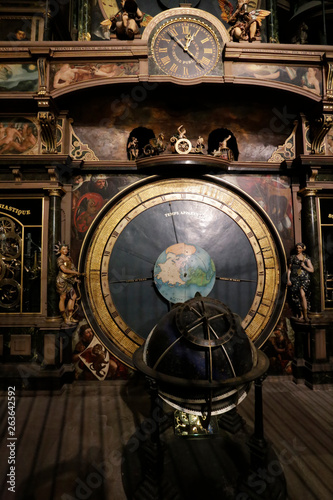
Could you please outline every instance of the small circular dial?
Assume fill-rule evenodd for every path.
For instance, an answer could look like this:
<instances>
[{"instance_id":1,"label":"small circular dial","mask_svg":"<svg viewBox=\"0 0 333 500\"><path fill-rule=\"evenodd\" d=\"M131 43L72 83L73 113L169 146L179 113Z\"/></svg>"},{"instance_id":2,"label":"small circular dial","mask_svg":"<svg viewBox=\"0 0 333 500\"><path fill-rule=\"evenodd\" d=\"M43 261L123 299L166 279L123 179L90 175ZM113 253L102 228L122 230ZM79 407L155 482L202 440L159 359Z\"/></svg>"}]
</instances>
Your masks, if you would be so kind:
<instances>
[{"instance_id":1,"label":"small circular dial","mask_svg":"<svg viewBox=\"0 0 333 500\"><path fill-rule=\"evenodd\" d=\"M220 45L217 37L214 31L206 24L198 20L184 17L180 19L172 19L163 24L156 32L152 40L152 52L155 62L163 73L179 78L187 79L196 78L209 73L216 65L220 56Z\"/></svg>"}]
</instances>

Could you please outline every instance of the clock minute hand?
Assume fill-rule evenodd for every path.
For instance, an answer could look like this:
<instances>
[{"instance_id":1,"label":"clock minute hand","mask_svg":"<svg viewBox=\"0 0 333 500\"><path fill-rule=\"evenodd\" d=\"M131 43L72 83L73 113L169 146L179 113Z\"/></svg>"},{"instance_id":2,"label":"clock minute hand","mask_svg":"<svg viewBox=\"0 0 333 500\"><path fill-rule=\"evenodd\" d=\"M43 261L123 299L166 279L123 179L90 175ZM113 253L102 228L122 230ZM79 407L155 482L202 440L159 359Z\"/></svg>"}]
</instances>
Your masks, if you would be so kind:
<instances>
[{"instance_id":1,"label":"clock minute hand","mask_svg":"<svg viewBox=\"0 0 333 500\"><path fill-rule=\"evenodd\" d=\"M167 32L170 37L171 38L182 48L183 48L184 51L188 50L186 48L185 50L185 45L175 36L170 32L169 31Z\"/></svg>"},{"instance_id":2,"label":"clock minute hand","mask_svg":"<svg viewBox=\"0 0 333 500\"><path fill-rule=\"evenodd\" d=\"M188 53L188 54L196 63L198 65L204 68L204 67L201 63L192 52L190 52L186 46L175 36L170 32L168 31L167 33L184 51Z\"/></svg>"},{"instance_id":3,"label":"clock minute hand","mask_svg":"<svg viewBox=\"0 0 333 500\"><path fill-rule=\"evenodd\" d=\"M194 56L194 54L188 50L185 51L189 54L189 55L196 63L196 64L202 68L204 68L203 64L195 57L197 56Z\"/></svg>"}]
</instances>

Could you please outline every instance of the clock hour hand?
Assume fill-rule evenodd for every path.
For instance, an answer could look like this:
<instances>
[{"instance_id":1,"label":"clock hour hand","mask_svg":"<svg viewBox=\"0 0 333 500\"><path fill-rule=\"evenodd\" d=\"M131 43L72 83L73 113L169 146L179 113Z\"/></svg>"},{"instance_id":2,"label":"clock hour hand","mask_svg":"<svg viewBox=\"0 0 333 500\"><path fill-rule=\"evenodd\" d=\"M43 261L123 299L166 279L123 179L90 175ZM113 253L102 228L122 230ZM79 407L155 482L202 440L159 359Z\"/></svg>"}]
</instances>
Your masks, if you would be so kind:
<instances>
[{"instance_id":1,"label":"clock hour hand","mask_svg":"<svg viewBox=\"0 0 333 500\"><path fill-rule=\"evenodd\" d=\"M197 65L201 66L202 68L204 67L192 52L190 52L186 46L175 36L170 32L168 30L168 35L187 53L188 53L191 58L195 61Z\"/></svg>"},{"instance_id":2,"label":"clock hour hand","mask_svg":"<svg viewBox=\"0 0 333 500\"><path fill-rule=\"evenodd\" d=\"M194 37L194 35L191 35L190 33L188 34L187 34L185 38L186 40L186 42L184 50L187 51L190 45L190 44Z\"/></svg>"},{"instance_id":3,"label":"clock hour hand","mask_svg":"<svg viewBox=\"0 0 333 500\"><path fill-rule=\"evenodd\" d=\"M216 280L226 281L237 282L251 282L255 283L257 282L256 280L242 279L231 278L221 277L216 276Z\"/></svg>"},{"instance_id":4,"label":"clock hour hand","mask_svg":"<svg viewBox=\"0 0 333 500\"><path fill-rule=\"evenodd\" d=\"M109 282L109 286L110 284L127 283L133 283L137 282L150 281L154 279L151 277L144 277L146 278L141 278L125 279L110 281Z\"/></svg>"}]
</instances>

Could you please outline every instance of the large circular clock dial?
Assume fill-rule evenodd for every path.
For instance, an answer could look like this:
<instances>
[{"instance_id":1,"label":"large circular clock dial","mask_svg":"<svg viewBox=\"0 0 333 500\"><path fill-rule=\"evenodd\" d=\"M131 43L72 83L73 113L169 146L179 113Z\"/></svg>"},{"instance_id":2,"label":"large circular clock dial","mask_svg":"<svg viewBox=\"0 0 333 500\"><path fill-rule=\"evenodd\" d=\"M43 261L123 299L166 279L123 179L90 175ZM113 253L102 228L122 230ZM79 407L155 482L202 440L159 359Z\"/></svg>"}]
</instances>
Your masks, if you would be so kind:
<instances>
[{"instance_id":1,"label":"large circular clock dial","mask_svg":"<svg viewBox=\"0 0 333 500\"><path fill-rule=\"evenodd\" d=\"M211 176L198 179L181 178L165 179L154 177L139 182L120 199L107 206L87 235L80 258L80 267L86 274L83 303L88 320L97 335L110 351L132 367L132 354L144 341L154 326L173 306L159 291L154 281L154 266L162 252L180 243L203 249L213 261L215 269L214 283L209 296L220 300L241 317L243 327L250 338L258 347L264 342L275 325L283 306L284 290L281 280L281 274L285 269L285 257L281 243L272 225L258 206L235 188Z\"/></svg>"},{"instance_id":2,"label":"large circular clock dial","mask_svg":"<svg viewBox=\"0 0 333 500\"><path fill-rule=\"evenodd\" d=\"M184 17L169 20L160 26L153 37L151 45L152 54L156 64L163 73L179 78L186 79L196 78L209 73L216 65L220 57L220 47L217 36L212 28L202 21L188 17Z\"/></svg>"}]
</instances>

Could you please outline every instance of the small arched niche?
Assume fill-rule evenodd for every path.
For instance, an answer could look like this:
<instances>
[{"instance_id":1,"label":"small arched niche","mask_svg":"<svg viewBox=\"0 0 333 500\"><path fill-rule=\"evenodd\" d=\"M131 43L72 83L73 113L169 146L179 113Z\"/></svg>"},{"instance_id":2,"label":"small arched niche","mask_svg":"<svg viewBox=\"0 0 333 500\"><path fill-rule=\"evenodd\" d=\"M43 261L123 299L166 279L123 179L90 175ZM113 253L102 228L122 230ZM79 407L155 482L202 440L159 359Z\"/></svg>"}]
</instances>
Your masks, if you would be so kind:
<instances>
[{"instance_id":1,"label":"small arched niche","mask_svg":"<svg viewBox=\"0 0 333 500\"><path fill-rule=\"evenodd\" d=\"M130 154L128 146L132 142L133 138L137 139L138 143L137 142L138 154L139 157L143 155L143 148L148 144L149 144L150 139L156 138L154 133L153 130L145 127L137 127L130 132L127 142L127 155L129 160L130 158Z\"/></svg>"},{"instance_id":2,"label":"small arched niche","mask_svg":"<svg viewBox=\"0 0 333 500\"><path fill-rule=\"evenodd\" d=\"M208 154L214 154L214 151L218 151L221 143L225 142L226 147L232 151L233 155L235 161L237 161L239 156L239 152L237 142L237 140L234 135L229 129L225 128L219 128L214 130L209 134L208 139L208 146L207 150Z\"/></svg>"}]
</instances>

